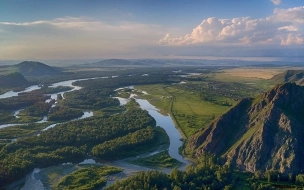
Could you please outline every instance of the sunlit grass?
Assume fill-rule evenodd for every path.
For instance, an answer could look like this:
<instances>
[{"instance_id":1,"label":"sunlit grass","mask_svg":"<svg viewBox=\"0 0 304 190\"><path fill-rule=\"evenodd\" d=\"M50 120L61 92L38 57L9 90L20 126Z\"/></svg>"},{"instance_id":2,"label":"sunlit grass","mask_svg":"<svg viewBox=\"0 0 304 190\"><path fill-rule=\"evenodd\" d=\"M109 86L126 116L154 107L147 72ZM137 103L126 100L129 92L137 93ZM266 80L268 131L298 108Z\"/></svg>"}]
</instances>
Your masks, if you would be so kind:
<instances>
[{"instance_id":1,"label":"sunlit grass","mask_svg":"<svg viewBox=\"0 0 304 190\"><path fill-rule=\"evenodd\" d=\"M208 125L213 119L227 111L230 108L226 106L216 105L207 101L201 100L198 93L192 92L187 91L187 90L174 85L173 86L159 85L147 85L143 86L136 86L135 88L146 91L149 94L143 96L152 104L161 109L161 113L170 113L173 118L178 126L183 131L185 136L188 137L195 133L199 129ZM171 108L171 101L172 103L172 111ZM234 103L233 101L230 102Z\"/></svg>"}]
</instances>

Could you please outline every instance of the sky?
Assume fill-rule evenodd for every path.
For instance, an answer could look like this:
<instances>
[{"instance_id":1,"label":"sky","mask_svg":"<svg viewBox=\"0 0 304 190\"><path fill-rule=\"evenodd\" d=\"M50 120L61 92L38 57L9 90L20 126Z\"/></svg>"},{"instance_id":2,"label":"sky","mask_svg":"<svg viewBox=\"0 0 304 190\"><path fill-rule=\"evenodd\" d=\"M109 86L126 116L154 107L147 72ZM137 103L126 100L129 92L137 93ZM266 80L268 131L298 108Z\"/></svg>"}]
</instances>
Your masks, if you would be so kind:
<instances>
[{"instance_id":1,"label":"sky","mask_svg":"<svg viewBox=\"0 0 304 190\"><path fill-rule=\"evenodd\" d=\"M139 58L190 58L217 57L300 57L304 56L304 0L207 0L47 0L0 0L0 60L54 60L77 59L122 58L134 59Z\"/></svg>"}]
</instances>

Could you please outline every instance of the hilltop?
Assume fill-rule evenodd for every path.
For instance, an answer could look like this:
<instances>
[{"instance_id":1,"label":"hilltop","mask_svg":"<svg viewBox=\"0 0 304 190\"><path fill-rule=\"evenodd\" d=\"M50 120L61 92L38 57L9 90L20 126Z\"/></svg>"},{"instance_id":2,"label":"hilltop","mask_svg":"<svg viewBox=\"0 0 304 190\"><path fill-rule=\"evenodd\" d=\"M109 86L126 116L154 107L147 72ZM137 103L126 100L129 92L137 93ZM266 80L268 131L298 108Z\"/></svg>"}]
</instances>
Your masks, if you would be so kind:
<instances>
[{"instance_id":1,"label":"hilltop","mask_svg":"<svg viewBox=\"0 0 304 190\"><path fill-rule=\"evenodd\" d=\"M12 73L7 75L0 75L0 88L11 88L25 86L29 85L29 83L24 77L24 76L17 72Z\"/></svg>"},{"instance_id":2,"label":"hilltop","mask_svg":"<svg viewBox=\"0 0 304 190\"><path fill-rule=\"evenodd\" d=\"M254 99L244 99L226 113L210 124L209 128L200 131L191 138L188 147L193 151L196 156L206 153L212 154L222 158L226 164L230 164L238 168L252 172L259 170L278 170L283 173L295 173L302 172L304 168L303 160L304 150L302 147L304 142L304 87L296 85L295 83L287 83L277 86L264 94Z\"/></svg>"},{"instance_id":3,"label":"hilltop","mask_svg":"<svg viewBox=\"0 0 304 190\"><path fill-rule=\"evenodd\" d=\"M304 83L304 70L288 70L284 72L276 75L274 76L270 79L273 83L277 84L289 82L295 82L297 84L303 85Z\"/></svg>"},{"instance_id":4,"label":"hilltop","mask_svg":"<svg viewBox=\"0 0 304 190\"><path fill-rule=\"evenodd\" d=\"M62 73L58 70L52 67L45 64L39 62L29 61L25 61L13 66L12 66L15 70L25 76L36 76L53 75L58 75Z\"/></svg>"}]
</instances>

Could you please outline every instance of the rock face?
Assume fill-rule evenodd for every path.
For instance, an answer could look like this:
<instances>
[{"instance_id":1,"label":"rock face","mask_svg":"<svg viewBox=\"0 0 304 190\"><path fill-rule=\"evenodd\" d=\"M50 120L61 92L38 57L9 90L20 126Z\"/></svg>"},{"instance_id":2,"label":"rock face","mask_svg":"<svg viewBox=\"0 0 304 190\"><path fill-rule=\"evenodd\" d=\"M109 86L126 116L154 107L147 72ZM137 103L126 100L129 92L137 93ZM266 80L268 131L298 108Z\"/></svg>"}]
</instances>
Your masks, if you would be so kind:
<instances>
[{"instance_id":1,"label":"rock face","mask_svg":"<svg viewBox=\"0 0 304 190\"><path fill-rule=\"evenodd\" d=\"M304 170L304 136L304 87L291 83L282 84L277 86L271 90L255 99L245 99L211 124L208 129L199 132L191 138L188 145L195 153L198 156L204 152L207 152L222 157L226 163L251 172L258 170L267 170L271 169L278 170L283 173L287 173L291 172L296 173Z\"/></svg>"},{"instance_id":2,"label":"rock face","mask_svg":"<svg viewBox=\"0 0 304 190\"><path fill-rule=\"evenodd\" d=\"M304 71L302 70L288 70L284 72L274 76L270 80L276 84L290 82L295 82L297 84L304 84Z\"/></svg>"},{"instance_id":3,"label":"rock face","mask_svg":"<svg viewBox=\"0 0 304 190\"><path fill-rule=\"evenodd\" d=\"M54 68L42 63L38 62L29 61L25 61L15 65L15 66L20 73L25 76L36 76L53 75L59 75L61 72Z\"/></svg>"},{"instance_id":4,"label":"rock face","mask_svg":"<svg viewBox=\"0 0 304 190\"><path fill-rule=\"evenodd\" d=\"M29 84L27 80L24 77L24 76L17 72L2 76L0 76L0 88L11 88L25 86Z\"/></svg>"}]
</instances>

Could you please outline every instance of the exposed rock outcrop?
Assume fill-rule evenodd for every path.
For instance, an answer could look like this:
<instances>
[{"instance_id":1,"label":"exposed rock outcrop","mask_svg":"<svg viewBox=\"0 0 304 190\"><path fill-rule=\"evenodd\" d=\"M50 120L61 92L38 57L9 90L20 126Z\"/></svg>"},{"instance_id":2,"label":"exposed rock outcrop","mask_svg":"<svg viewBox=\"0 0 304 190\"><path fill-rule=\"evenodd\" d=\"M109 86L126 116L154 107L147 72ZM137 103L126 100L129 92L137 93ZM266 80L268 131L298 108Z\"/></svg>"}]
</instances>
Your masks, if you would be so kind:
<instances>
[{"instance_id":1,"label":"exposed rock outcrop","mask_svg":"<svg viewBox=\"0 0 304 190\"><path fill-rule=\"evenodd\" d=\"M284 72L276 75L271 78L270 80L275 84L277 84L289 82L295 82L297 84L304 84L304 71L302 70L288 70Z\"/></svg>"},{"instance_id":2,"label":"exposed rock outcrop","mask_svg":"<svg viewBox=\"0 0 304 190\"><path fill-rule=\"evenodd\" d=\"M274 169L284 173L293 172L293 173L302 172L304 168L304 149L302 148L304 141L304 87L291 83L282 84L277 86L271 90L255 99L245 99L211 124L209 128L196 134L190 141L188 145L199 157L200 153L206 152L220 156L227 162L241 169L253 172L257 170L261 170Z\"/></svg>"}]
</instances>

